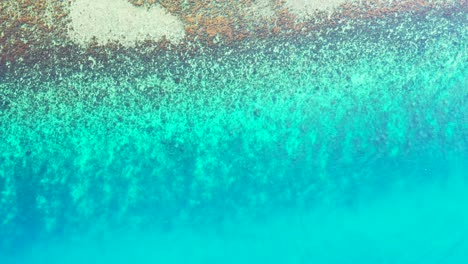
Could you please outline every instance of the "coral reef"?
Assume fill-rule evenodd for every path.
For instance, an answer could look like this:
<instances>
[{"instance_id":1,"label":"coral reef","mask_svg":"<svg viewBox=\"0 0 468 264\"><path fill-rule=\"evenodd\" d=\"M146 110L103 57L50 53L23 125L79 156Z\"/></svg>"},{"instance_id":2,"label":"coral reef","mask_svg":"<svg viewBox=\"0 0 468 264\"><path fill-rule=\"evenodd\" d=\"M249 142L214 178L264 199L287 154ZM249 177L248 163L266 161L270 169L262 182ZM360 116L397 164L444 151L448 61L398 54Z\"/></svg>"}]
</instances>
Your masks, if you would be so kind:
<instances>
[{"instance_id":1,"label":"coral reef","mask_svg":"<svg viewBox=\"0 0 468 264\"><path fill-rule=\"evenodd\" d=\"M0 224L0 248L18 248L36 239L111 229L151 228L167 230L177 223L199 227L228 219L266 217L273 210L278 213L291 208L306 209L318 204L355 204L366 194L376 198L387 190L411 181L419 183L429 169L435 179L444 179L454 160L466 160L468 131L466 93L466 52L467 34L462 22L466 22L466 1L333 1L321 8L308 7L306 16L285 0L200 1L188 0L130 1L92 0L55 1L51 0L9 0L0 2ZM162 17L175 22L178 35L174 38L166 29L152 28ZM99 21L98 10L88 9L100 3L108 21ZM132 10L135 20L122 17L125 10ZM154 14L161 16L144 26L142 20L151 20ZM94 27L93 21L116 26Z\"/></svg>"},{"instance_id":2,"label":"coral reef","mask_svg":"<svg viewBox=\"0 0 468 264\"><path fill-rule=\"evenodd\" d=\"M461 0L455 1L404 0L394 1L323 1L271 0L253 1L249 0L231 1L128 0L134 7L148 10L162 8L183 22L185 38L183 42L187 44L197 42L210 45L229 45L250 37L271 37L292 34L305 34L327 25L331 26L346 23L352 19L363 19L388 15L392 13L425 12L434 9L446 8L448 13L453 8L466 9L466 2ZM63 1L41 0L36 1L26 0L9 0L0 2L0 65L1 69L24 60L31 61L39 61L50 52L70 53L69 48L76 44L70 40L69 28L71 7L84 0ZM164 41L180 42L181 30L163 37L163 30L153 35L149 28L141 32L140 37L123 38L125 34L134 35L141 29L130 20L124 20L118 23L112 23L118 28L107 27L95 33L97 42L90 36L71 34L72 39L78 39L78 43L92 45L118 46L122 44L133 46L134 42L144 43L147 47L168 47ZM120 0L110 4L110 8L122 6L122 2L127 0ZM86 27L83 33L94 27ZM93 5L94 1L89 1L88 5ZM152 21L142 15L142 19ZM116 13L108 10L107 14ZM161 12L157 16L164 16ZM305 8L300 8L303 3ZM144 14L143 10L138 14Z\"/></svg>"},{"instance_id":3,"label":"coral reef","mask_svg":"<svg viewBox=\"0 0 468 264\"><path fill-rule=\"evenodd\" d=\"M414 160L438 160L463 154L466 149L466 90L464 86L466 75L464 46L458 45L464 30L455 26L463 15L437 13L431 16L417 15L396 17L384 24L377 20L343 30L347 26L338 24L335 31L316 29L321 35L299 35L294 38L247 38L233 46L222 45L204 50L203 56L188 56L186 50L174 49L169 43L146 56L136 56L132 50L109 46L107 52L116 49L121 52L101 54L98 44L76 58L83 60L69 72L67 68L58 69L54 76L30 73L14 75L0 82L0 205L1 225L0 238L21 237L87 229L101 221L104 226L149 226L172 221L205 223L227 217L268 213L269 208L288 208L292 206L311 206L325 199L332 200L333 192L340 192L349 204L358 198L358 186L371 186L380 192L390 182L403 180L393 167L395 163L408 165L403 178L418 178L423 167L413 165ZM200 33L213 37L217 29L230 33L227 19L213 17ZM283 19L286 25L293 18L285 11ZM416 18L421 23L406 23Z\"/></svg>"}]
</instances>

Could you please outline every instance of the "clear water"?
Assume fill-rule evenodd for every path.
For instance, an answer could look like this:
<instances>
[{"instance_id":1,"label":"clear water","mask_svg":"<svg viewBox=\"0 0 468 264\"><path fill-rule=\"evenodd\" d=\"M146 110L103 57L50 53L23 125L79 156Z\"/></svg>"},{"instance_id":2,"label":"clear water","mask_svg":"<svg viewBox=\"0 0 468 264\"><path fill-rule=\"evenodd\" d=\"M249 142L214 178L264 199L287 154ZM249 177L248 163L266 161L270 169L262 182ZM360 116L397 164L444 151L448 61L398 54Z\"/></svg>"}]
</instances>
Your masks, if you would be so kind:
<instances>
[{"instance_id":1,"label":"clear water","mask_svg":"<svg viewBox=\"0 0 468 264\"><path fill-rule=\"evenodd\" d=\"M423 17L408 15L353 24L346 31L338 27L295 38L252 40L230 46L209 48L196 54L168 51L146 58L116 53L108 63L89 57L88 63L76 68L55 70L53 77L34 70L3 76L0 89L0 262L6 263L467 263L468 259L468 100L465 13L448 17L436 12Z\"/></svg>"}]
</instances>

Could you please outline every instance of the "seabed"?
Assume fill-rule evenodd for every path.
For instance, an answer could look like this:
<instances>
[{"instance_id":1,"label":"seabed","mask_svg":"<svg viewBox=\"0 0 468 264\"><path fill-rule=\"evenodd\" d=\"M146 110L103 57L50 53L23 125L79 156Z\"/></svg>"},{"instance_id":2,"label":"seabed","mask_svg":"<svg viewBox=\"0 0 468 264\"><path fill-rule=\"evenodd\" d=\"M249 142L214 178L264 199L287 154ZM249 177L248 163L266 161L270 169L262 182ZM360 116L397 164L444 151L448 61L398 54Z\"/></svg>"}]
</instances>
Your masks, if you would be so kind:
<instances>
[{"instance_id":1,"label":"seabed","mask_svg":"<svg viewBox=\"0 0 468 264\"><path fill-rule=\"evenodd\" d=\"M145 27L140 33L130 33L138 24L105 25L90 33L89 23L97 22L91 0L75 0L67 7L46 1L30 4L0 6L0 29L0 217L0 263L429 263L468 263L468 112L466 3L462 1L421 1L411 6L412 1L394 1L384 9L366 2L366 9L358 10L346 1L334 1L314 9L319 0L305 5L319 12L309 17L295 9L300 1L284 3L239 1L251 11L240 14L243 28L236 28L233 13L214 19L210 12L224 10L222 6L186 6L179 0L170 6L164 1L132 1L109 6L107 21L115 21L111 14L124 14L127 4L137 19L160 16L170 25L180 26L168 36L162 28ZM40 44L26 41L29 30L41 30L42 8L50 6L76 27L49 27ZM25 10L39 16L33 20L10 15ZM258 25L257 21L273 21L278 23L268 29ZM205 12L200 17L189 15L196 9ZM98 0L99 6L111 5L108 0ZM78 10L91 12L87 18Z\"/></svg>"}]
</instances>

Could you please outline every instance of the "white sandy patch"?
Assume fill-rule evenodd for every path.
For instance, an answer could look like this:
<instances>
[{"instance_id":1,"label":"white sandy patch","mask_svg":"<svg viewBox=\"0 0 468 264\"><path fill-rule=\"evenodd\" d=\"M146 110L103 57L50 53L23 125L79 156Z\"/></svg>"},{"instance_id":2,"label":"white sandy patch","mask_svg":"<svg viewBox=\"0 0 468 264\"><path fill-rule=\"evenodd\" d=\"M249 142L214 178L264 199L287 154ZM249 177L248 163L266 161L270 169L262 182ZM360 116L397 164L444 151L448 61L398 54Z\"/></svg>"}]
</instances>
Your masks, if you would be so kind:
<instances>
[{"instance_id":1,"label":"white sandy patch","mask_svg":"<svg viewBox=\"0 0 468 264\"><path fill-rule=\"evenodd\" d=\"M286 5L292 13L296 15L299 19L303 19L307 17L317 11L323 11L330 12L342 4L351 0L286 0Z\"/></svg>"},{"instance_id":2,"label":"white sandy patch","mask_svg":"<svg viewBox=\"0 0 468 264\"><path fill-rule=\"evenodd\" d=\"M149 9L141 7L135 7L126 0L75 0L70 7L70 28L68 32L71 39L77 43L84 46L88 44L95 37L98 43L102 45L111 42L117 41L125 46L130 47L134 46L138 41L151 40L160 40L165 36L171 43L179 43L185 36L184 24L175 16L170 14L160 6L156 6Z\"/></svg>"},{"instance_id":3,"label":"white sandy patch","mask_svg":"<svg viewBox=\"0 0 468 264\"><path fill-rule=\"evenodd\" d=\"M269 18L274 16L275 12L271 3L271 0L256 0L247 10L248 13L254 18Z\"/></svg>"}]
</instances>

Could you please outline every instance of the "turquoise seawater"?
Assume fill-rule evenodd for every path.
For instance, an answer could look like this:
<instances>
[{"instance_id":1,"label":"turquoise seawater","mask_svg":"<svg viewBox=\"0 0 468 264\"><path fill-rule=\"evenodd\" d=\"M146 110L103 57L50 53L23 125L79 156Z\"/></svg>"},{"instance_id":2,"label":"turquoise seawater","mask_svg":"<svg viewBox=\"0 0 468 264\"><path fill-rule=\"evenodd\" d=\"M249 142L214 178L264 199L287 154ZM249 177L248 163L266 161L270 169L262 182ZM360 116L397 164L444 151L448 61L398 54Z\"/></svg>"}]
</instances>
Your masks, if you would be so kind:
<instances>
[{"instance_id":1,"label":"turquoise seawater","mask_svg":"<svg viewBox=\"0 0 468 264\"><path fill-rule=\"evenodd\" d=\"M25 68L18 74L3 74L0 84L0 263L399 263L468 263L468 109L466 12L455 14L434 12L422 15L408 13L393 17L358 21L321 29L308 35L248 41L224 47L201 47L197 52L163 51L147 56L137 56L130 51L112 54L106 59L91 56L83 59L87 63L70 68Z\"/></svg>"}]
</instances>

